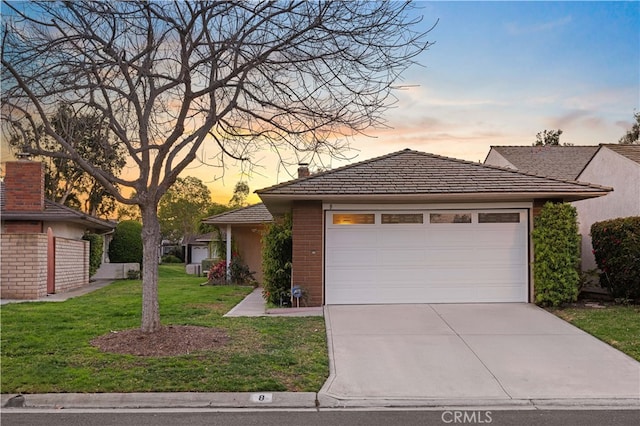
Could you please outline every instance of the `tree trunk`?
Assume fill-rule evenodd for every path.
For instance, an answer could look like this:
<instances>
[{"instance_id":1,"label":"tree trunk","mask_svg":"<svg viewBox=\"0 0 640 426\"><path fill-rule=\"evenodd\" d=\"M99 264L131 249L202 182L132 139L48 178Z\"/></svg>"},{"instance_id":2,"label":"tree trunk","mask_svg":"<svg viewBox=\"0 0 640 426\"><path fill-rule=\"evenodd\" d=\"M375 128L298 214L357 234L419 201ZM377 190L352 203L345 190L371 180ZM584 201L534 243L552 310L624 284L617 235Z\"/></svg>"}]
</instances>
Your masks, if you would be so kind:
<instances>
[{"instance_id":1,"label":"tree trunk","mask_svg":"<svg viewBox=\"0 0 640 426\"><path fill-rule=\"evenodd\" d=\"M147 333L151 333L159 330L160 326L160 321L158 297L158 265L160 241L160 227L157 215L157 205L141 205L142 219L143 262L142 267L142 311L141 330Z\"/></svg>"}]
</instances>

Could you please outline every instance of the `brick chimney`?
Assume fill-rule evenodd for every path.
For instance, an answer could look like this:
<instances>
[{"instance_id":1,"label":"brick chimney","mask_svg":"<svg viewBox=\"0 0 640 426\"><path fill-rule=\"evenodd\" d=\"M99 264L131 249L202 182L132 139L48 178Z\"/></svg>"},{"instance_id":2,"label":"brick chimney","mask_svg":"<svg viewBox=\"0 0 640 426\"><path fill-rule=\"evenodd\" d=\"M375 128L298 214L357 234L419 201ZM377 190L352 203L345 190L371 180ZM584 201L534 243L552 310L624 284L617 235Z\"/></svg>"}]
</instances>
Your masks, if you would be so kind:
<instances>
[{"instance_id":1,"label":"brick chimney","mask_svg":"<svg viewBox=\"0 0 640 426\"><path fill-rule=\"evenodd\" d=\"M308 163L299 163L298 172L298 178L302 178L310 176L310 172L308 167Z\"/></svg>"},{"instance_id":2,"label":"brick chimney","mask_svg":"<svg viewBox=\"0 0 640 426\"><path fill-rule=\"evenodd\" d=\"M40 162L25 160L21 160L6 163L5 184L5 211L44 211L44 165Z\"/></svg>"}]
</instances>

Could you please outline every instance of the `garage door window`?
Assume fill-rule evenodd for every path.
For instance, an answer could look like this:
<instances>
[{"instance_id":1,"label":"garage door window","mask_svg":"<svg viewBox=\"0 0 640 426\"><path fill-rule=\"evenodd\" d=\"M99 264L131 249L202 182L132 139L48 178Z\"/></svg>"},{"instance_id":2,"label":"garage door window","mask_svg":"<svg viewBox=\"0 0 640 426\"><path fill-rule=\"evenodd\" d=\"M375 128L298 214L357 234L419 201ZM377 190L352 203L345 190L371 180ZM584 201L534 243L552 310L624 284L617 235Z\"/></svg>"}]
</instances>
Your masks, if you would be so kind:
<instances>
[{"instance_id":1,"label":"garage door window","mask_svg":"<svg viewBox=\"0 0 640 426\"><path fill-rule=\"evenodd\" d=\"M381 214L381 224L423 224L423 214Z\"/></svg>"},{"instance_id":2,"label":"garage door window","mask_svg":"<svg viewBox=\"0 0 640 426\"><path fill-rule=\"evenodd\" d=\"M448 223L446 224L455 223L471 223L471 213L430 213L430 223L438 224L439 223Z\"/></svg>"},{"instance_id":3,"label":"garage door window","mask_svg":"<svg viewBox=\"0 0 640 426\"><path fill-rule=\"evenodd\" d=\"M371 224L375 224L375 214L333 214L333 224L338 225L350 225Z\"/></svg>"},{"instance_id":4,"label":"garage door window","mask_svg":"<svg viewBox=\"0 0 640 426\"><path fill-rule=\"evenodd\" d=\"M520 223L520 213L478 213L478 223Z\"/></svg>"}]
</instances>

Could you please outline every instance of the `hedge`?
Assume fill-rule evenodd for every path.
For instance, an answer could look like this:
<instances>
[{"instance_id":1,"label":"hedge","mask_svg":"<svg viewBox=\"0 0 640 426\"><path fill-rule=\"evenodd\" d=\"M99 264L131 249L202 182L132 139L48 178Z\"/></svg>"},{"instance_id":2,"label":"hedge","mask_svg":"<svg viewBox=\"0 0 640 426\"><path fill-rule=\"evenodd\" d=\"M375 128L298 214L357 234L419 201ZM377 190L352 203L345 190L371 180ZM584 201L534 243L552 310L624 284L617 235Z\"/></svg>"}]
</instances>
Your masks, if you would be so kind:
<instances>
[{"instance_id":1,"label":"hedge","mask_svg":"<svg viewBox=\"0 0 640 426\"><path fill-rule=\"evenodd\" d=\"M603 221L594 223L591 227L592 246L596 262L601 271L600 278L601 286L608 289L613 297L628 300L628 299L640 301L640 217L636 216Z\"/></svg>"},{"instance_id":2,"label":"hedge","mask_svg":"<svg viewBox=\"0 0 640 426\"><path fill-rule=\"evenodd\" d=\"M89 275L91 276L95 275L95 274L101 265L103 252L103 247L104 239L101 235L89 233L87 233L81 239L89 241L90 248L89 267Z\"/></svg>"},{"instance_id":3,"label":"hedge","mask_svg":"<svg viewBox=\"0 0 640 426\"><path fill-rule=\"evenodd\" d=\"M143 254L142 235L142 224L136 221L130 220L119 222L115 230L114 234L109 246L109 258L112 263L138 263L142 265Z\"/></svg>"},{"instance_id":4,"label":"hedge","mask_svg":"<svg viewBox=\"0 0 640 426\"><path fill-rule=\"evenodd\" d=\"M291 297L290 293L291 281L292 253L292 221L290 215L286 215L283 220L274 222L270 224L263 238L262 264L263 268L263 295L268 302L278 305L289 304Z\"/></svg>"},{"instance_id":5,"label":"hedge","mask_svg":"<svg viewBox=\"0 0 640 426\"><path fill-rule=\"evenodd\" d=\"M579 289L580 277L578 271L580 256L580 238L578 233L577 214L574 207L566 203L553 203L549 202L544 205L539 216L535 218L532 235L534 244L534 269L535 303L544 306L556 306L577 300Z\"/></svg>"}]
</instances>

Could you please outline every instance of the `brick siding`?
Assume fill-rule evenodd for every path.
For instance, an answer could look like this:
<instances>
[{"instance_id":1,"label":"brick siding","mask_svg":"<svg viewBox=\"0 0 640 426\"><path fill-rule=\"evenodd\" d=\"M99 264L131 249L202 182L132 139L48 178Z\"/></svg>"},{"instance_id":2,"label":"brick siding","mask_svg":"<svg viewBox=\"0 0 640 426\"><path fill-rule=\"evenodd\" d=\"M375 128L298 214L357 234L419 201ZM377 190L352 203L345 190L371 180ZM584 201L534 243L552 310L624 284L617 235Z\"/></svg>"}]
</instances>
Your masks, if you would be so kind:
<instances>
[{"instance_id":1,"label":"brick siding","mask_svg":"<svg viewBox=\"0 0 640 426\"><path fill-rule=\"evenodd\" d=\"M6 221L4 225L4 232L9 233L24 234L28 233L30 234L43 232L43 223L40 221Z\"/></svg>"},{"instance_id":2,"label":"brick siding","mask_svg":"<svg viewBox=\"0 0 640 426\"><path fill-rule=\"evenodd\" d=\"M292 234L292 277L293 285L298 285L303 288L307 296L306 302L308 306L322 306L323 300L323 218L322 203L314 201L302 201L293 203L292 212L293 225Z\"/></svg>"},{"instance_id":3,"label":"brick siding","mask_svg":"<svg viewBox=\"0 0 640 426\"><path fill-rule=\"evenodd\" d=\"M36 299L47 296L47 249L48 239L46 234L1 234L0 239L0 247L2 259L0 266L0 292L2 298L11 299Z\"/></svg>"},{"instance_id":4,"label":"brick siding","mask_svg":"<svg viewBox=\"0 0 640 426\"><path fill-rule=\"evenodd\" d=\"M60 293L75 289L89 284L89 241L74 240L57 237L55 239L55 289L56 293Z\"/></svg>"}]
</instances>

